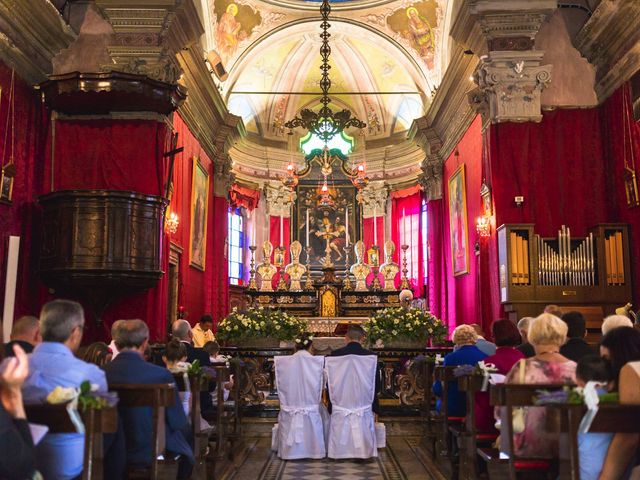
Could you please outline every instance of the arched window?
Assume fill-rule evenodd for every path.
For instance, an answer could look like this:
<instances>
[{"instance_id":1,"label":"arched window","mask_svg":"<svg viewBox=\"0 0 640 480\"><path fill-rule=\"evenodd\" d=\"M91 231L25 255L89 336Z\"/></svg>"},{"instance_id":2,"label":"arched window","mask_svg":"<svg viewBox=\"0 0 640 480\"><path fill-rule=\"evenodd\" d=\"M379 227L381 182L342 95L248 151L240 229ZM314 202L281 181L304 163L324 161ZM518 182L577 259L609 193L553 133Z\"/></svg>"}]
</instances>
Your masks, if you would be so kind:
<instances>
[{"instance_id":1,"label":"arched window","mask_svg":"<svg viewBox=\"0 0 640 480\"><path fill-rule=\"evenodd\" d=\"M244 223L240 208L230 208L228 212L228 269L229 283L232 285L242 285L244 268L243 263L245 239L244 236Z\"/></svg>"}]
</instances>

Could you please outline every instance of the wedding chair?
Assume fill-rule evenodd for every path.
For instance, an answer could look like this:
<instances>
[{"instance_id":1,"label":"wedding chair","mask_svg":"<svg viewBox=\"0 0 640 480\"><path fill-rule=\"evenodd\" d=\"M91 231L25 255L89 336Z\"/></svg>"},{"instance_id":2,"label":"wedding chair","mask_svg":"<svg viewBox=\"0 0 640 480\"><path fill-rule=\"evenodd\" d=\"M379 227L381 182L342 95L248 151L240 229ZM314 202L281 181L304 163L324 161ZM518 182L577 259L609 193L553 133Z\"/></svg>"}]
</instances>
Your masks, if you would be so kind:
<instances>
[{"instance_id":1,"label":"wedding chair","mask_svg":"<svg viewBox=\"0 0 640 480\"><path fill-rule=\"evenodd\" d=\"M372 408L375 392L375 381L377 362L377 356L346 355L338 357L326 357L325 364L329 393L332 404L332 409L328 441L328 457L333 459L354 458L366 458L377 457L377 441Z\"/></svg>"},{"instance_id":2,"label":"wedding chair","mask_svg":"<svg viewBox=\"0 0 640 480\"><path fill-rule=\"evenodd\" d=\"M280 412L272 437L272 450L275 450L280 458L288 460L305 458L320 459L326 457L326 446L322 411L324 407L321 403L322 390L324 381L323 373L324 357L316 356L291 355L293 356L275 356L276 383L280 404Z\"/></svg>"}]
</instances>

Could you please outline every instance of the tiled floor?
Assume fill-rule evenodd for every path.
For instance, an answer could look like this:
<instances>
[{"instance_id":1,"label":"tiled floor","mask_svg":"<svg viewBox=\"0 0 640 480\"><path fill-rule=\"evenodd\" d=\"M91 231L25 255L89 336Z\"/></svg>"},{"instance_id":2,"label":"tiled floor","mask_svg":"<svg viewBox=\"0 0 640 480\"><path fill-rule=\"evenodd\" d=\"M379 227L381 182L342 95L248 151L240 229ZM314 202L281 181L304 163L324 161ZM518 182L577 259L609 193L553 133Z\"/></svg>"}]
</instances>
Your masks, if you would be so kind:
<instances>
[{"instance_id":1,"label":"tiled floor","mask_svg":"<svg viewBox=\"0 0 640 480\"><path fill-rule=\"evenodd\" d=\"M387 448L379 450L379 458L366 461L340 460L307 460L283 461L270 451L270 440L266 438L248 439L248 455L231 478L239 480L251 479L262 480L328 480L332 479L349 480L442 480L441 476L418 447L418 442L415 437L387 437Z\"/></svg>"}]
</instances>

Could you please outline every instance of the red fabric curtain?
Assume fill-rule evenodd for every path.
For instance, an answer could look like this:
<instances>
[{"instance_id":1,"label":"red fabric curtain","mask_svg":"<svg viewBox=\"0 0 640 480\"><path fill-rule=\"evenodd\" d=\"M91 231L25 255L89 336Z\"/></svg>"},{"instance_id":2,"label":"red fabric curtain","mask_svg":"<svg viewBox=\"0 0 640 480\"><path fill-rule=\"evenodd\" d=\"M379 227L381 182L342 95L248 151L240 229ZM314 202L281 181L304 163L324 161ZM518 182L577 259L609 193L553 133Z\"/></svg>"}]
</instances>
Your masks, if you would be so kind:
<instances>
[{"instance_id":1,"label":"red fabric curtain","mask_svg":"<svg viewBox=\"0 0 640 480\"><path fill-rule=\"evenodd\" d=\"M627 205L624 180L624 173L625 163L636 171L636 175L640 175L640 123L633 120L630 85L626 84L620 88L606 101L601 109L602 136L604 141L604 156L606 163L606 189L609 202L608 209L608 216L611 221L625 222L629 224L631 239L630 244L634 283L637 287L640 277L640 207L630 208ZM638 295L634 294L637 302Z\"/></svg>"},{"instance_id":2,"label":"red fabric curtain","mask_svg":"<svg viewBox=\"0 0 640 480\"><path fill-rule=\"evenodd\" d=\"M281 240L280 237L280 227L281 223L280 216L269 216L269 238L275 250L279 246L283 246L285 249L285 265L287 265L290 261L289 247L291 242L290 233L290 219L286 217L282 217L282 245L280 245ZM272 279L272 284L274 289L276 288L280 277L279 271ZM273 263L274 257L272 253L271 260Z\"/></svg>"},{"instance_id":3,"label":"red fabric curtain","mask_svg":"<svg viewBox=\"0 0 640 480\"><path fill-rule=\"evenodd\" d=\"M258 204L260 197L260 192L238 184L234 184L231 189L230 194L230 205L235 208L243 207L249 211L253 211Z\"/></svg>"},{"instance_id":4,"label":"red fabric curtain","mask_svg":"<svg viewBox=\"0 0 640 480\"><path fill-rule=\"evenodd\" d=\"M444 251L448 244L449 239L445 236L444 225L445 220L444 213L444 200L433 200L428 202L427 209L427 219L428 227L427 231L428 257L428 301L429 309L436 317L441 319L445 325L449 325L451 332L455 326L448 323L447 292L445 254Z\"/></svg>"},{"instance_id":5,"label":"red fabric curtain","mask_svg":"<svg viewBox=\"0 0 640 480\"><path fill-rule=\"evenodd\" d=\"M391 235L396 247L395 261L402 267L402 256L401 245L406 243L409 247L407 253L407 261L408 275L415 297L422 297L424 293L424 264L422 242L421 214L422 210L422 192L417 189L412 195L392 198L392 230Z\"/></svg>"},{"instance_id":6,"label":"red fabric curtain","mask_svg":"<svg viewBox=\"0 0 640 480\"><path fill-rule=\"evenodd\" d=\"M373 245L377 243L382 250L382 245L384 233L384 217L379 215L376 219L376 225L377 233L378 237L376 242L374 238L374 217L364 218L363 221L363 237L362 239L365 245L365 250L368 251ZM368 255L365 255L367 259L368 262ZM351 260L355 262L355 258Z\"/></svg>"}]
</instances>

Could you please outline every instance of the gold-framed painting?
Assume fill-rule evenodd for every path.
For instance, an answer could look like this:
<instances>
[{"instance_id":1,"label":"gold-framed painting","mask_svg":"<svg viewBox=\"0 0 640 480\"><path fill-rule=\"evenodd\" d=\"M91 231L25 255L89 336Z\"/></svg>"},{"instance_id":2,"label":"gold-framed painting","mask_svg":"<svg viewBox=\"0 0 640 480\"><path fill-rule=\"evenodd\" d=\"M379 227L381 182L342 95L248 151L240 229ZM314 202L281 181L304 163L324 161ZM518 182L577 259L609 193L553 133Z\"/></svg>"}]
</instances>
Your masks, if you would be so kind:
<instances>
[{"instance_id":1,"label":"gold-framed painting","mask_svg":"<svg viewBox=\"0 0 640 480\"><path fill-rule=\"evenodd\" d=\"M467 211L465 169L465 165L463 164L453 172L448 181L448 194L450 225L450 234L452 257L452 268L454 276L462 275L469 272L469 243Z\"/></svg>"},{"instance_id":2,"label":"gold-framed painting","mask_svg":"<svg viewBox=\"0 0 640 480\"><path fill-rule=\"evenodd\" d=\"M191 203L190 244L189 254L190 256L190 265L202 271L205 271L206 249L206 242L208 211L209 175L206 169L197 156L193 156Z\"/></svg>"},{"instance_id":3,"label":"gold-framed painting","mask_svg":"<svg viewBox=\"0 0 640 480\"><path fill-rule=\"evenodd\" d=\"M8 204L12 203L13 196L13 192L14 174L11 168L14 164L9 164L0 170L0 202Z\"/></svg>"}]
</instances>

